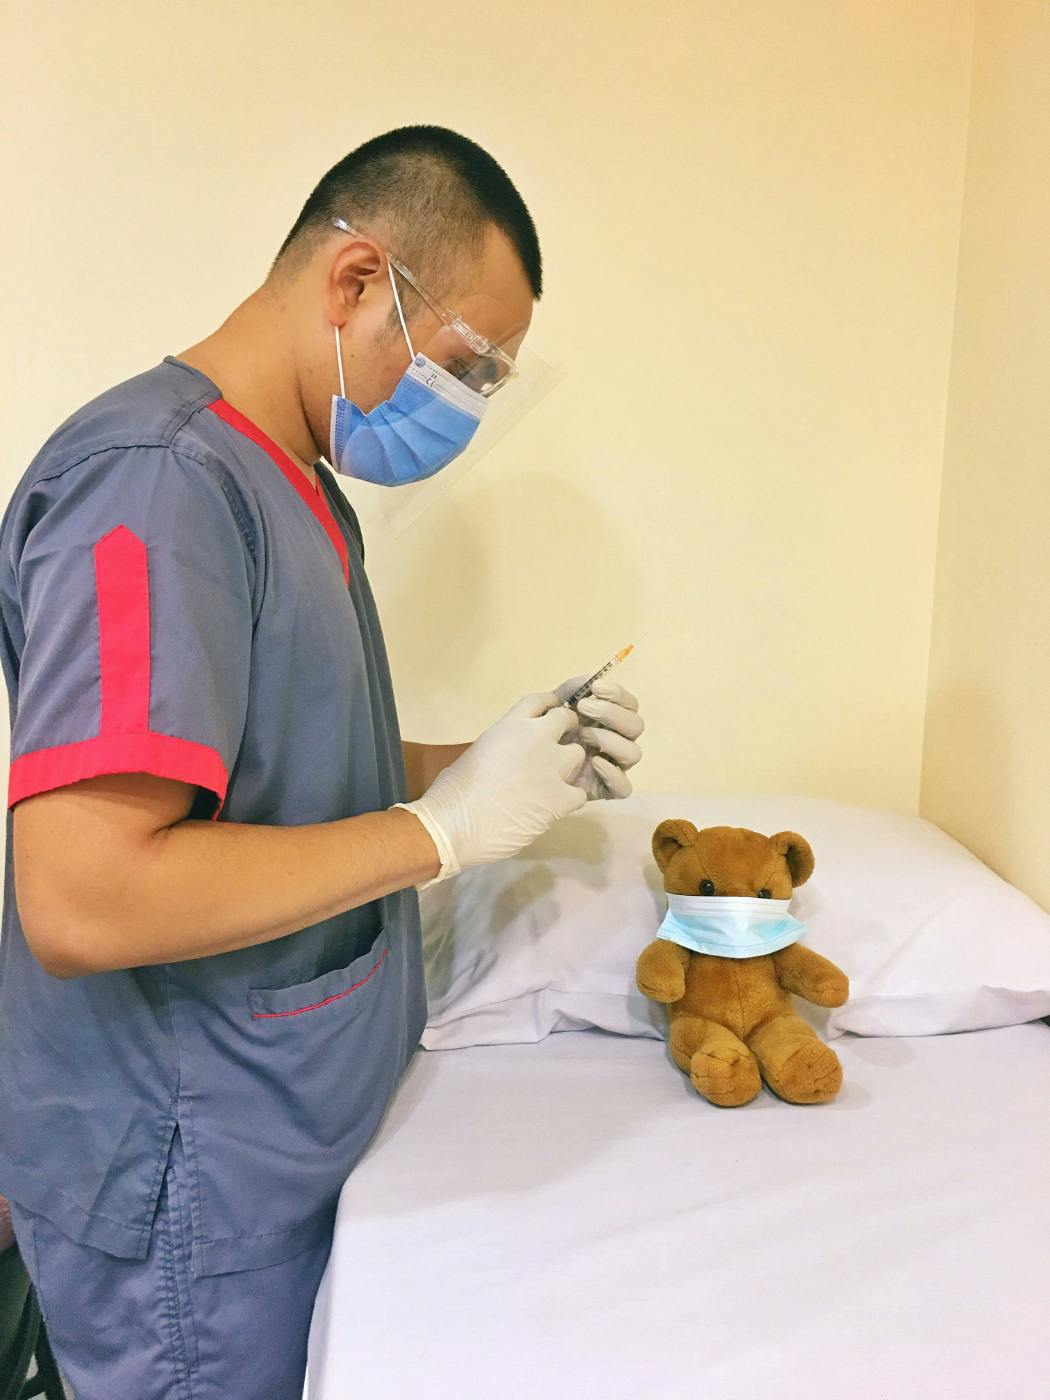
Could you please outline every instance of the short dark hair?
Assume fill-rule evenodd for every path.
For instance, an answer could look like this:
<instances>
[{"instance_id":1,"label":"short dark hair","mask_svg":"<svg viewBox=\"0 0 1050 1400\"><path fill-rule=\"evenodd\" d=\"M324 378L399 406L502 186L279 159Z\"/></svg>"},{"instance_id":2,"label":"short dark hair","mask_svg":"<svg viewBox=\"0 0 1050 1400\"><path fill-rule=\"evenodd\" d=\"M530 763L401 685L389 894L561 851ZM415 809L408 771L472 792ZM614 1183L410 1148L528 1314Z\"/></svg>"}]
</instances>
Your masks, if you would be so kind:
<instances>
[{"instance_id":1,"label":"short dark hair","mask_svg":"<svg viewBox=\"0 0 1050 1400\"><path fill-rule=\"evenodd\" d=\"M308 247L332 232L332 220L339 216L366 234L379 223L389 232L391 251L422 278L444 279L464 251L480 251L486 225L494 225L507 236L517 253L535 299L542 293L542 261L535 225L523 199L501 165L475 142L446 128L428 125L405 126L373 138L349 153L325 174L310 195L276 256L274 268L289 254Z\"/></svg>"}]
</instances>

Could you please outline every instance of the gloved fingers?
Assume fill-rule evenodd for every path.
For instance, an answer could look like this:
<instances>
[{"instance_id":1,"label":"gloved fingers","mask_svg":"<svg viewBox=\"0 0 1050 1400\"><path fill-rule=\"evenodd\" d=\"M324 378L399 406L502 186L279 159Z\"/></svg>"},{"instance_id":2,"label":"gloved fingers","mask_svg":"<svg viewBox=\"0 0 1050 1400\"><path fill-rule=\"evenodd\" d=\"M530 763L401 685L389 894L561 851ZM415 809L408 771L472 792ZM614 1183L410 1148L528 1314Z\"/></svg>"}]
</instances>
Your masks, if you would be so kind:
<instances>
[{"instance_id":1,"label":"gloved fingers","mask_svg":"<svg viewBox=\"0 0 1050 1400\"><path fill-rule=\"evenodd\" d=\"M566 809L563 815L568 815L574 813L584 807L589 799L586 791L576 784L572 783L567 785L565 804Z\"/></svg>"},{"instance_id":2,"label":"gloved fingers","mask_svg":"<svg viewBox=\"0 0 1050 1400\"><path fill-rule=\"evenodd\" d=\"M585 721L612 730L630 740L637 740L644 731L645 726L644 721L636 711L613 702L592 696L578 702L578 711Z\"/></svg>"},{"instance_id":3,"label":"gloved fingers","mask_svg":"<svg viewBox=\"0 0 1050 1400\"><path fill-rule=\"evenodd\" d=\"M592 756L591 762L607 790L607 795L614 799L622 799L630 796L633 790L631 782L622 769L612 762L599 755Z\"/></svg>"},{"instance_id":4,"label":"gloved fingers","mask_svg":"<svg viewBox=\"0 0 1050 1400\"><path fill-rule=\"evenodd\" d=\"M595 682L592 688L592 694L600 700L606 700L625 708L637 712L639 708L639 703L636 697L622 685L617 682L606 677Z\"/></svg>"},{"instance_id":5,"label":"gloved fingers","mask_svg":"<svg viewBox=\"0 0 1050 1400\"><path fill-rule=\"evenodd\" d=\"M637 764L642 756L642 750L636 743L613 730L600 727L581 726L577 736L579 741L596 749L609 757L622 771Z\"/></svg>"},{"instance_id":6,"label":"gloved fingers","mask_svg":"<svg viewBox=\"0 0 1050 1400\"><path fill-rule=\"evenodd\" d=\"M554 708L546 712L542 717L542 723L548 727L553 738L559 741L563 741L567 735L577 730L580 723L579 717L574 710L559 704Z\"/></svg>"},{"instance_id":7,"label":"gloved fingers","mask_svg":"<svg viewBox=\"0 0 1050 1400\"><path fill-rule=\"evenodd\" d=\"M587 674L581 674L570 678L562 683L557 687L555 692L559 699L560 703L565 704L569 698L588 678Z\"/></svg>"},{"instance_id":8,"label":"gloved fingers","mask_svg":"<svg viewBox=\"0 0 1050 1400\"><path fill-rule=\"evenodd\" d=\"M604 676L595 682L590 693L599 700L605 700L637 713L639 707L638 699L620 683ZM569 698L588 678L586 674L580 674L563 682L557 687L555 692L563 704L567 702Z\"/></svg>"},{"instance_id":9,"label":"gloved fingers","mask_svg":"<svg viewBox=\"0 0 1050 1400\"><path fill-rule=\"evenodd\" d=\"M524 696L507 712L508 716L531 718L540 718L554 711L560 711L563 707L562 702L556 693L552 691L531 693Z\"/></svg>"},{"instance_id":10,"label":"gloved fingers","mask_svg":"<svg viewBox=\"0 0 1050 1400\"><path fill-rule=\"evenodd\" d=\"M571 783L580 773L587 759L587 751L580 743L565 743L562 747L562 756L559 768L560 777L567 783Z\"/></svg>"}]
</instances>

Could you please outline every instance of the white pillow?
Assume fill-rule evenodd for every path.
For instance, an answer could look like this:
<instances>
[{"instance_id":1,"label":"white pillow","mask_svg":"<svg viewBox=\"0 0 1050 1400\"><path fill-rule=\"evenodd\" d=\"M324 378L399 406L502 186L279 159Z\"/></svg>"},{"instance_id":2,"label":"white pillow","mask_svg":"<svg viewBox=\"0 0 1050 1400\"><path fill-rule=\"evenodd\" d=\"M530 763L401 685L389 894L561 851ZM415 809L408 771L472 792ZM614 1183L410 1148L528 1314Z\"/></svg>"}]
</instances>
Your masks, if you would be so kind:
<instances>
[{"instance_id":1,"label":"white pillow","mask_svg":"<svg viewBox=\"0 0 1050 1400\"><path fill-rule=\"evenodd\" d=\"M427 1049L540 1040L552 1031L594 1027L629 1035L665 1037L666 1012L635 989L635 960L655 934L666 908L660 875L650 854L651 833L662 819L684 817L698 825L741 825L770 835L786 828L806 836L815 851L816 873L793 897L792 912L809 927L804 942L836 963L851 977L851 998L844 1007L828 1012L796 1003L824 1035L925 1035L1015 1024L1050 1014L1050 916L935 826L918 818L809 798L778 796L731 797L638 795L621 802L593 802L513 859L468 871L422 892L429 1017L421 1044Z\"/></svg>"}]
</instances>

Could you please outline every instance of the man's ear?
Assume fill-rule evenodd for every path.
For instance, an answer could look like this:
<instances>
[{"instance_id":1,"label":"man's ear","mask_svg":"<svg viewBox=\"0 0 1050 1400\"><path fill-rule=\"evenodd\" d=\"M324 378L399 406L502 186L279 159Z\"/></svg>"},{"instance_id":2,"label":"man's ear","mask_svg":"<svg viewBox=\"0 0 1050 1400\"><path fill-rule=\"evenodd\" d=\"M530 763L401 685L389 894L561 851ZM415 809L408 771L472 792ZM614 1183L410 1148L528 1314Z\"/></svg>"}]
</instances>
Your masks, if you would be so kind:
<instances>
[{"instance_id":1,"label":"man's ear","mask_svg":"<svg viewBox=\"0 0 1050 1400\"><path fill-rule=\"evenodd\" d=\"M684 819L669 819L662 822L656 829L652 838L652 853L662 873L678 849L693 844L698 833L697 829L693 823Z\"/></svg>"},{"instance_id":2,"label":"man's ear","mask_svg":"<svg viewBox=\"0 0 1050 1400\"><path fill-rule=\"evenodd\" d=\"M365 292L369 287L373 288L373 296L381 298L387 293L389 284L384 256L378 246L368 239L358 236L342 242L331 256L324 291L324 308L330 324L345 329L348 314L357 308Z\"/></svg>"},{"instance_id":3,"label":"man's ear","mask_svg":"<svg viewBox=\"0 0 1050 1400\"><path fill-rule=\"evenodd\" d=\"M785 857L794 887L799 887L807 881L814 871L815 861L812 850L807 840L799 834L789 831L783 831L770 838L772 848L777 855Z\"/></svg>"}]
</instances>

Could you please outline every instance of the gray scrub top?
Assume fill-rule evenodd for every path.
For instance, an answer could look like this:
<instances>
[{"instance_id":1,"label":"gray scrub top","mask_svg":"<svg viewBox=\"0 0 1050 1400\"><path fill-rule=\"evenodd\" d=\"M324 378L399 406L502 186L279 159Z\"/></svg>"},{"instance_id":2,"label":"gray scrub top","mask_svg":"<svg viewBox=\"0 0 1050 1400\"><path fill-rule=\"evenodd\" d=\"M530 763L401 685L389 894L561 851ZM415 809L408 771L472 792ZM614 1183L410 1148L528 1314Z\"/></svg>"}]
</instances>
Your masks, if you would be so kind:
<instances>
[{"instance_id":1,"label":"gray scrub top","mask_svg":"<svg viewBox=\"0 0 1050 1400\"><path fill-rule=\"evenodd\" d=\"M189 1163L194 1271L214 1274L279 1262L308 1247L330 1227L339 1189L369 1142L422 1033L426 1009L417 894L405 890L264 944L214 956L62 980L45 973L29 951L19 919L13 875L12 809L20 799L103 773L147 772L193 784L196 818L277 825L327 822L388 807L406 796L403 757L387 660L355 516L328 470L319 466L316 491L296 465L201 373L171 357L78 410L49 439L22 478L0 523L0 649L12 720L0 982L0 1191L80 1241L121 1257L145 1258L172 1136L179 1131Z\"/></svg>"}]
</instances>

